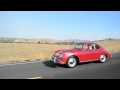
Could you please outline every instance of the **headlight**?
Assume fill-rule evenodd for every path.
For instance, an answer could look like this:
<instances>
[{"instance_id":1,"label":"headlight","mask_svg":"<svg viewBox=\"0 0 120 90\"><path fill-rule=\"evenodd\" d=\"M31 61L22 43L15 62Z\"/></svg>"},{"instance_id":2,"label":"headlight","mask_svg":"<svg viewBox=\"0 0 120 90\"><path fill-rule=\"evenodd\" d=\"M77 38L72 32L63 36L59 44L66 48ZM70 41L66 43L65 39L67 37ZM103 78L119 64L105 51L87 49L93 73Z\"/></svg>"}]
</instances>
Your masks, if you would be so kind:
<instances>
[{"instance_id":1,"label":"headlight","mask_svg":"<svg viewBox=\"0 0 120 90\"><path fill-rule=\"evenodd\" d=\"M63 55L61 53L58 57L59 59L62 58Z\"/></svg>"}]
</instances>

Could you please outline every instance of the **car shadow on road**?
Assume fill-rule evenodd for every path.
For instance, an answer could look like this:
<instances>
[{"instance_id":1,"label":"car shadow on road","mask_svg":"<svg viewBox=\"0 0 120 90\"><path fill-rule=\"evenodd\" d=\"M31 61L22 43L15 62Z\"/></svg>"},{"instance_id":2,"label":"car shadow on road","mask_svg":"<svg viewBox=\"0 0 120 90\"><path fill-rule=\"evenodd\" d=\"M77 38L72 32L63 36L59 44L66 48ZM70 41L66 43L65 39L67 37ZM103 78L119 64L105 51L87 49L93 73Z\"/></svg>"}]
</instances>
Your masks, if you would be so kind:
<instances>
[{"instance_id":1,"label":"car shadow on road","mask_svg":"<svg viewBox=\"0 0 120 90\"><path fill-rule=\"evenodd\" d=\"M51 61L49 60L45 61L44 60L43 64L48 67L55 68L62 67L60 68L65 68L65 65L55 64Z\"/></svg>"},{"instance_id":2,"label":"car shadow on road","mask_svg":"<svg viewBox=\"0 0 120 90\"><path fill-rule=\"evenodd\" d=\"M80 64L80 66L85 65L92 63L93 62L84 62L76 64L79 66Z\"/></svg>"},{"instance_id":3,"label":"car shadow on road","mask_svg":"<svg viewBox=\"0 0 120 90\"><path fill-rule=\"evenodd\" d=\"M44 61L43 64L48 67L55 68L68 68L64 65L59 64L55 64L50 60L46 60L48 61ZM80 63L76 65L79 66L80 64L80 66L92 63L94 62L83 62L85 63Z\"/></svg>"}]
</instances>

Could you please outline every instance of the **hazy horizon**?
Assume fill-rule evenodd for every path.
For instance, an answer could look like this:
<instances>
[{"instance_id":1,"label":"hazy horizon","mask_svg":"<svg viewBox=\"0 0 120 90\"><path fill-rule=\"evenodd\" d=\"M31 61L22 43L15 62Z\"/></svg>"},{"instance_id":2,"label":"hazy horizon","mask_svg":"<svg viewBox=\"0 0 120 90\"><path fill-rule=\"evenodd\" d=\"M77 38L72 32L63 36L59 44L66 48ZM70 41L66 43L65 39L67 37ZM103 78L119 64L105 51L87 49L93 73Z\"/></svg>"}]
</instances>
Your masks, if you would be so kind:
<instances>
[{"instance_id":1,"label":"hazy horizon","mask_svg":"<svg viewBox=\"0 0 120 90\"><path fill-rule=\"evenodd\" d=\"M86 40L88 39L74 39L76 38L68 39L59 39L47 38L24 38L20 37L22 38L18 37L1 37L0 35L0 38L7 38L20 39L45 39L58 40ZM102 39L97 39L100 40L111 39L109 38L106 38ZM119 39L120 41L120 38L110 38L113 39L117 39L115 40ZM98 40L87 40L89 41L96 41Z\"/></svg>"},{"instance_id":2,"label":"hazy horizon","mask_svg":"<svg viewBox=\"0 0 120 90\"><path fill-rule=\"evenodd\" d=\"M72 39L89 40L93 41L94 40L100 40L108 38L119 39L120 39L120 11L0 11L0 37L17 38L24 38L31 39L35 38L40 39L52 39L61 40Z\"/></svg>"}]
</instances>

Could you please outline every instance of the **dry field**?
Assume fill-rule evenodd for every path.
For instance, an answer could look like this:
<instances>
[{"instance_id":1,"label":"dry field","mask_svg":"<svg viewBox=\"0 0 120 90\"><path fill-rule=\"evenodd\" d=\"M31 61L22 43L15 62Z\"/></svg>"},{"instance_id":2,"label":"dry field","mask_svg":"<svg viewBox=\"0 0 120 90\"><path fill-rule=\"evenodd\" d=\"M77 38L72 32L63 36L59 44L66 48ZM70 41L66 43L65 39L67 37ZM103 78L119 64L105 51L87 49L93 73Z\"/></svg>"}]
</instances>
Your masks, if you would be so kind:
<instances>
[{"instance_id":1,"label":"dry field","mask_svg":"<svg viewBox=\"0 0 120 90\"><path fill-rule=\"evenodd\" d=\"M67 45L62 45L46 44L31 44L15 43L0 43L0 62L16 61L23 60L29 60L40 59L42 60L46 58L50 58L50 57L54 52L55 50L62 49L68 49L72 47L73 46Z\"/></svg>"},{"instance_id":2,"label":"dry field","mask_svg":"<svg viewBox=\"0 0 120 90\"><path fill-rule=\"evenodd\" d=\"M120 40L106 40L97 42L99 44L104 47L107 51L112 52L120 52Z\"/></svg>"},{"instance_id":3,"label":"dry field","mask_svg":"<svg viewBox=\"0 0 120 90\"><path fill-rule=\"evenodd\" d=\"M68 49L73 47L73 45L63 45L47 44L31 44L15 43L0 43L0 62L18 61L25 60L31 60L40 59L42 60L46 58L46 59L49 58L50 58L50 57L53 53L55 50L62 49ZM120 51L120 40L105 40L107 41L102 41L96 42L99 44L104 47L107 51L112 52L116 52Z\"/></svg>"}]
</instances>

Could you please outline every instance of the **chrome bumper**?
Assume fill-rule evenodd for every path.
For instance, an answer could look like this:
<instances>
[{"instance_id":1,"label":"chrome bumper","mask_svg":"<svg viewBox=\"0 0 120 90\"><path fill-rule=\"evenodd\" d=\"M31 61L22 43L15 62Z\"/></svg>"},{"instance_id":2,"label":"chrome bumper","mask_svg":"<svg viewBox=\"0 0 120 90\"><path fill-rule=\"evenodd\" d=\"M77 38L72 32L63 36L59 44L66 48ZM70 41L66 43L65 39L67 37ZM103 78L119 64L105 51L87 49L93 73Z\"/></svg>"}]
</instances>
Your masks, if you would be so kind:
<instances>
[{"instance_id":1,"label":"chrome bumper","mask_svg":"<svg viewBox=\"0 0 120 90\"><path fill-rule=\"evenodd\" d=\"M60 60L57 60L56 56L53 60L52 57L49 59L55 63L61 64L65 64Z\"/></svg>"},{"instance_id":2,"label":"chrome bumper","mask_svg":"<svg viewBox=\"0 0 120 90\"><path fill-rule=\"evenodd\" d=\"M54 62L55 64L56 62L56 57L53 59L51 56L50 60Z\"/></svg>"}]
</instances>

